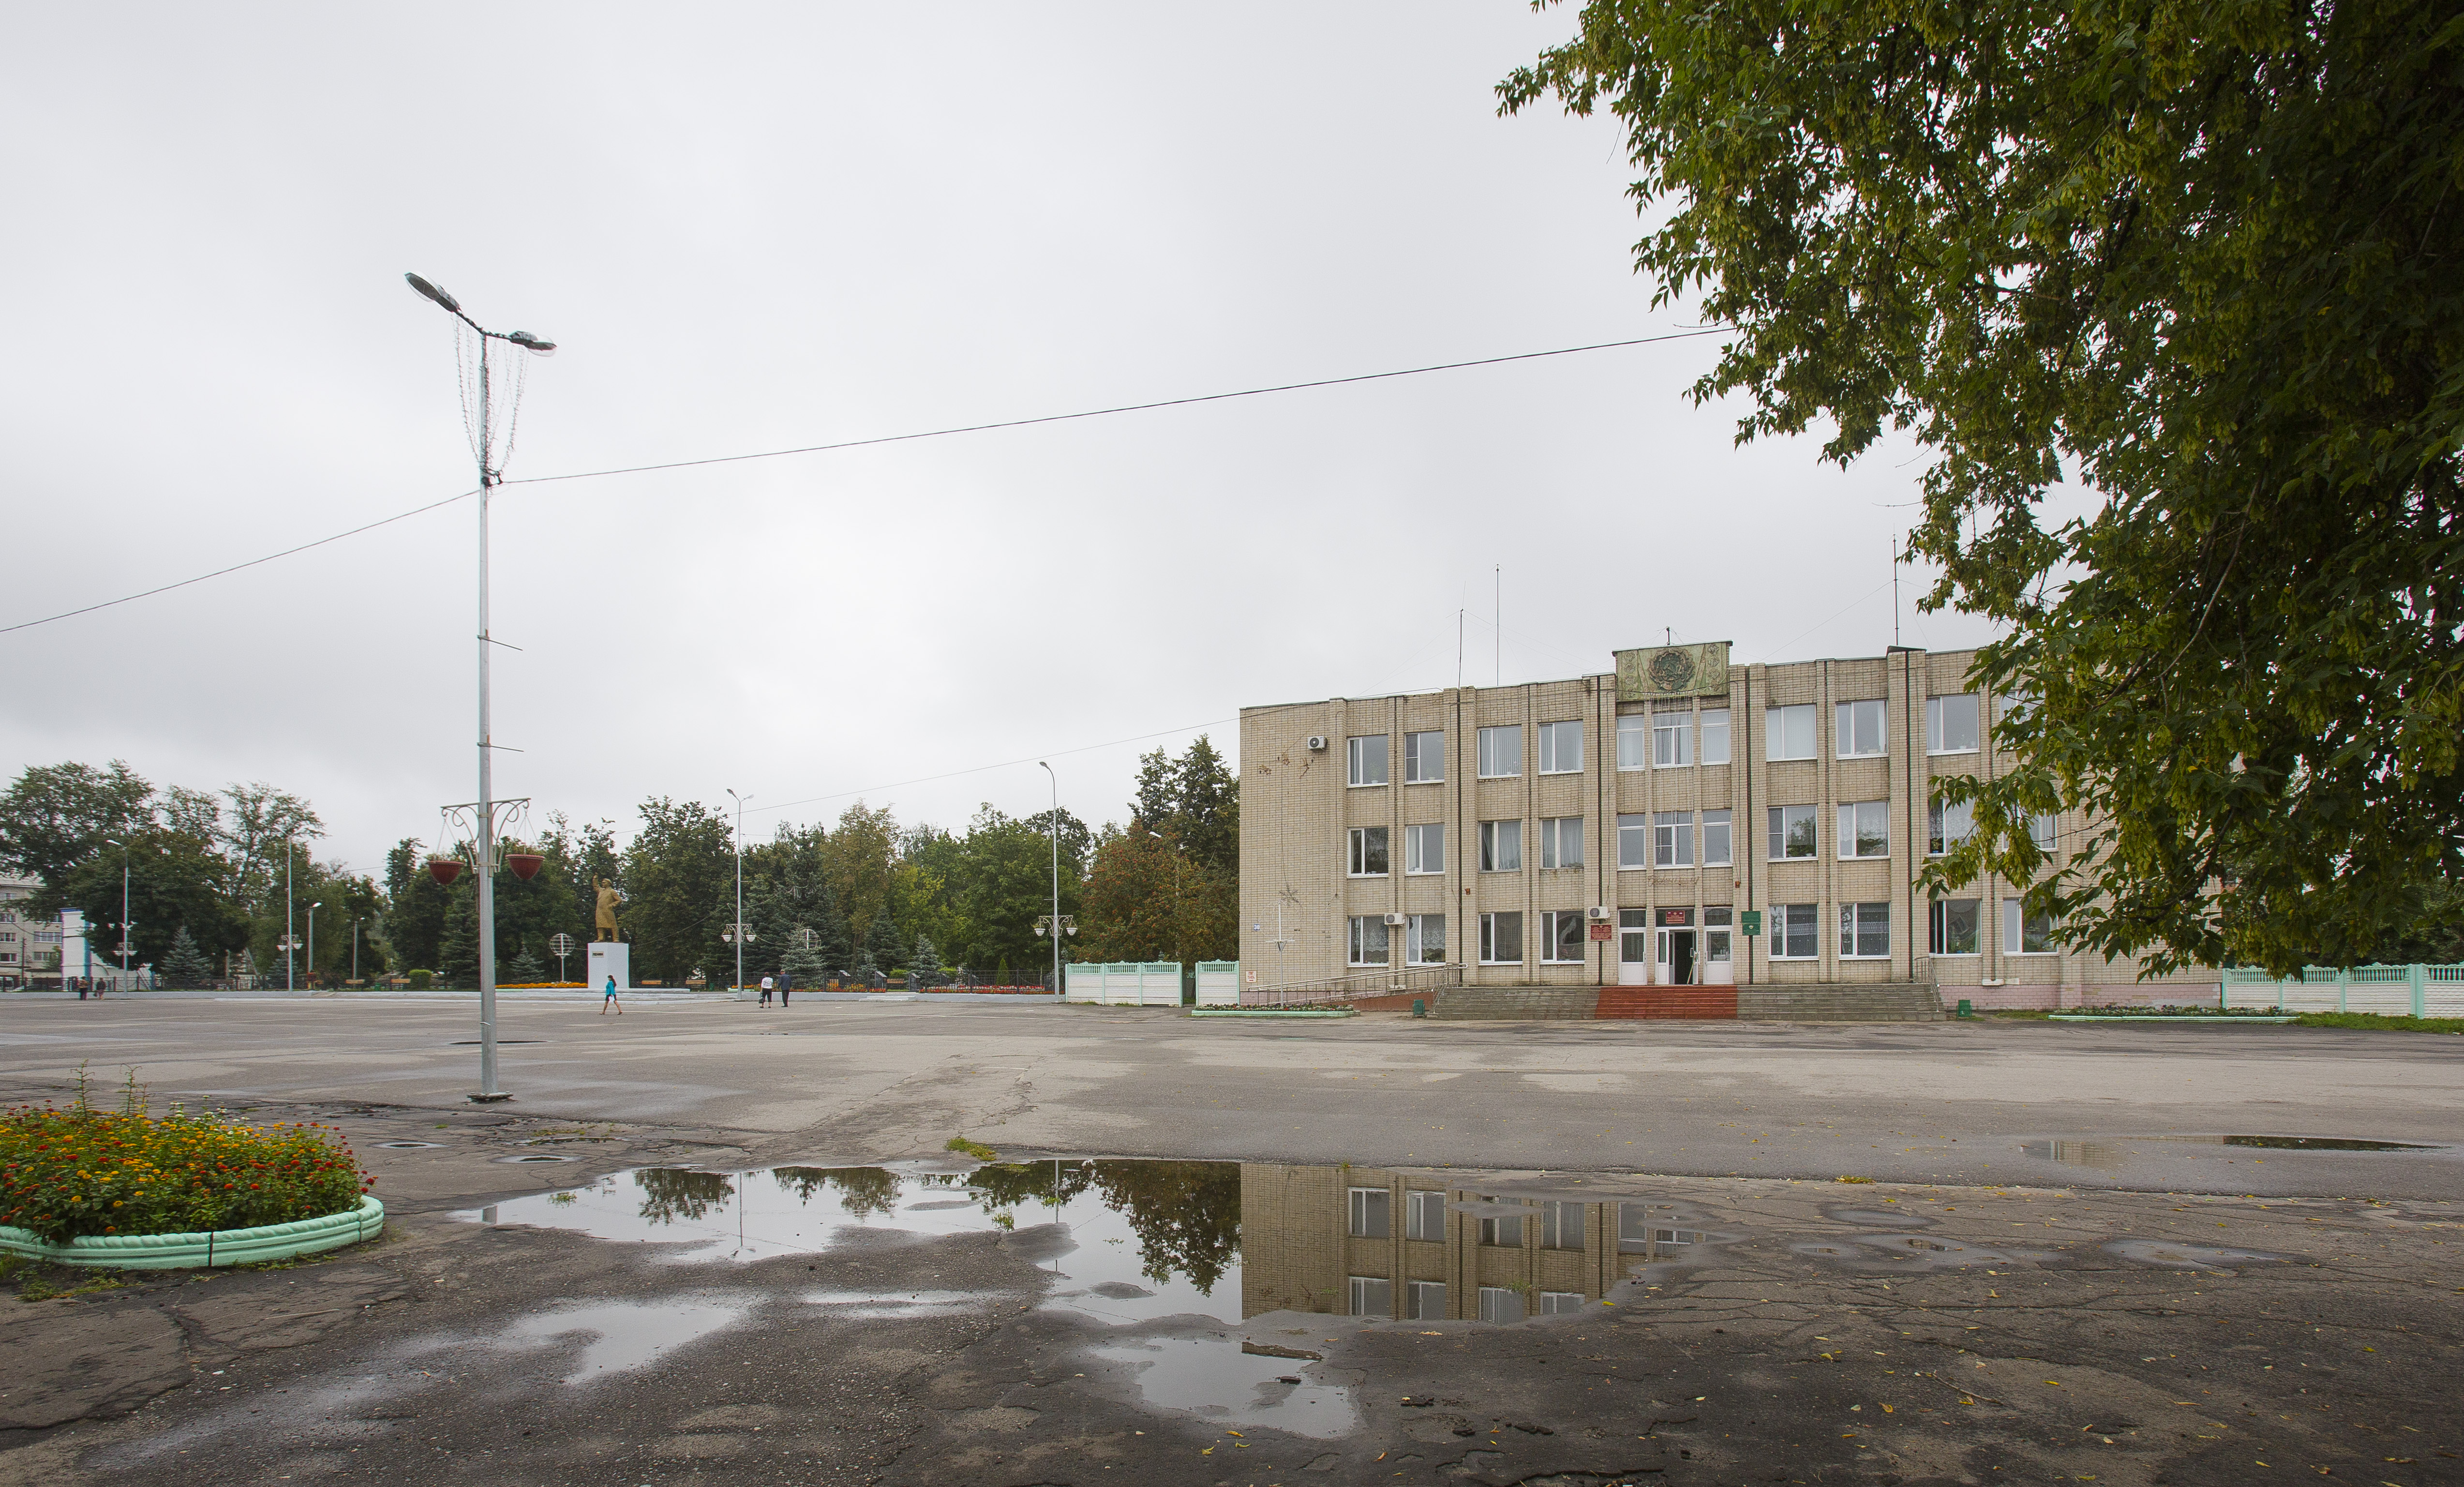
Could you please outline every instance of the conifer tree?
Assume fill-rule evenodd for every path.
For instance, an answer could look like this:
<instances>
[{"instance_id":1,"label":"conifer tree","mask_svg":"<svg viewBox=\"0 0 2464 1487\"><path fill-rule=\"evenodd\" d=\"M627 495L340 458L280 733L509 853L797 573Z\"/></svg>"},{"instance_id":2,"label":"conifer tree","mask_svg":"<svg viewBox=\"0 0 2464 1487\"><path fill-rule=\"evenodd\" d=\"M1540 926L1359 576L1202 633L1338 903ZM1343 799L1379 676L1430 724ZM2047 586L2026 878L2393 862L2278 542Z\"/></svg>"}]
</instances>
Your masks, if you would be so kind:
<instances>
[{"instance_id":1,"label":"conifer tree","mask_svg":"<svg viewBox=\"0 0 2464 1487\"><path fill-rule=\"evenodd\" d=\"M165 956L159 975L160 984L170 988L191 989L204 988L212 979L211 964L195 943L185 923L178 929L171 946Z\"/></svg>"},{"instance_id":2,"label":"conifer tree","mask_svg":"<svg viewBox=\"0 0 2464 1487\"><path fill-rule=\"evenodd\" d=\"M940 985L941 969L937 950L929 936L919 935L909 959L909 987L913 989Z\"/></svg>"}]
</instances>

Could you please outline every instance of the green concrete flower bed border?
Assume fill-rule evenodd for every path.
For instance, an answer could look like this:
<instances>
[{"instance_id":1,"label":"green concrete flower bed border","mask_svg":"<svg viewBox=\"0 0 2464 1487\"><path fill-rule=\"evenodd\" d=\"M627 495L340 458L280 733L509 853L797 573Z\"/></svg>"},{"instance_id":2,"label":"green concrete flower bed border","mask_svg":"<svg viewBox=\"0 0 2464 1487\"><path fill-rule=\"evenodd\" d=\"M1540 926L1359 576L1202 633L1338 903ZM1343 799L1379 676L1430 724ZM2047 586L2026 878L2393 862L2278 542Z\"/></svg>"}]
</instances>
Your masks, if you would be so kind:
<instances>
[{"instance_id":1,"label":"green concrete flower bed border","mask_svg":"<svg viewBox=\"0 0 2464 1487\"><path fill-rule=\"evenodd\" d=\"M64 1244L50 1244L26 1230L0 1225L0 1251L60 1264L128 1269L205 1268L265 1262L319 1253L375 1237L385 1227L385 1209L379 1199L366 1195L353 1210L310 1219L248 1228L193 1233L81 1235Z\"/></svg>"},{"instance_id":2,"label":"green concrete flower bed border","mask_svg":"<svg viewBox=\"0 0 2464 1487\"><path fill-rule=\"evenodd\" d=\"M2299 1015L2203 1014L2062 1013L2057 1012L2047 1014L2047 1020L2069 1022L2139 1022L2276 1025L2296 1022Z\"/></svg>"},{"instance_id":3,"label":"green concrete flower bed border","mask_svg":"<svg viewBox=\"0 0 2464 1487\"><path fill-rule=\"evenodd\" d=\"M1321 1018L1340 1018L1359 1015L1355 1010L1349 1008L1316 1009L1221 1008L1190 1009L1188 1015L1195 1017Z\"/></svg>"}]
</instances>

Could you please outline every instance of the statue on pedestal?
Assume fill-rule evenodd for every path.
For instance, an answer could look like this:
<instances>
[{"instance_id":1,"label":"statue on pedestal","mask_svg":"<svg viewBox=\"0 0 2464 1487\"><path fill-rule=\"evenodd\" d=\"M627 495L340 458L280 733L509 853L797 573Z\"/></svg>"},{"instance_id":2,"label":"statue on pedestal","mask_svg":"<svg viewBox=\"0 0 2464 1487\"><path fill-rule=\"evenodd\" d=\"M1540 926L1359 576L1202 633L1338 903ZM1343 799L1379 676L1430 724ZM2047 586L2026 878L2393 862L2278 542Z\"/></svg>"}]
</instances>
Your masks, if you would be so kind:
<instances>
[{"instance_id":1,"label":"statue on pedestal","mask_svg":"<svg viewBox=\"0 0 2464 1487\"><path fill-rule=\"evenodd\" d=\"M623 897L610 881L603 877L594 879L596 887L596 925L595 942L615 942L621 939L618 928L617 910Z\"/></svg>"}]
</instances>

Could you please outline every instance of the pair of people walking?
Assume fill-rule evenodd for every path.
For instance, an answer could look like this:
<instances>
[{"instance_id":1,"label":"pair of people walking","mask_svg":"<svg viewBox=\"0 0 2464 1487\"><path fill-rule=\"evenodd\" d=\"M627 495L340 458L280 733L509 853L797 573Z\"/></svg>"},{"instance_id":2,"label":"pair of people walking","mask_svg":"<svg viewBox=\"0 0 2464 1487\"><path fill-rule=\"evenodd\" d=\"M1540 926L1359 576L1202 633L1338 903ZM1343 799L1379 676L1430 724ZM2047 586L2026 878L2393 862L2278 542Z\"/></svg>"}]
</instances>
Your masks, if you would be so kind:
<instances>
[{"instance_id":1,"label":"pair of people walking","mask_svg":"<svg viewBox=\"0 0 2464 1487\"><path fill-rule=\"evenodd\" d=\"M759 1006L770 1007L775 989L780 1007L786 1007L792 987L792 977L764 975L759 982Z\"/></svg>"}]
</instances>

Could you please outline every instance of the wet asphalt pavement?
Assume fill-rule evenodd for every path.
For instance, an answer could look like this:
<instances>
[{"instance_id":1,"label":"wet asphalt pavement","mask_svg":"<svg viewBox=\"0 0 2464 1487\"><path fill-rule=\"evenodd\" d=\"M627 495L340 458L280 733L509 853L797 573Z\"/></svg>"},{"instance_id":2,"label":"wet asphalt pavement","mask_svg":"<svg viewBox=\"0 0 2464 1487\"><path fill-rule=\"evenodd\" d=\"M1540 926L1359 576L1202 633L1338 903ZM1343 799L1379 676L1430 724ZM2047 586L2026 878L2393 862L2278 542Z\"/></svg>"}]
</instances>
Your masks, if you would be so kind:
<instances>
[{"instance_id":1,"label":"wet asphalt pavement","mask_svg":"<svg viewBox=\"0 0 2464 1487\"><path fill-rule=\"evenodd\" d=\"M2464 1333L2458 1055L2449 1039L2276 1030L1444 1028L1375 1017L1299 1030L1077 1009L796 1008L644 1006L620 1038L561 1008L509 1010L511 1106L460 1103L462 1007L142 1007L108 1023L11 1006L0 1094L40 1097L76 1054L152 1086L341 1124L380 1176L392 1218L385 1240L292 1269L147 1279L65 1300L0 1303L0 1482L262 1481L1224 1483L2234 1482L2320 1477L2414 1484L2464 1480L2451 1396ZM2226 1143L2240 1135L2408 1141L2427 1150L2353 1151ZM960 1132L1001 1148L991 1166L937 1149Z\"/></svg>"}]
</instances>

